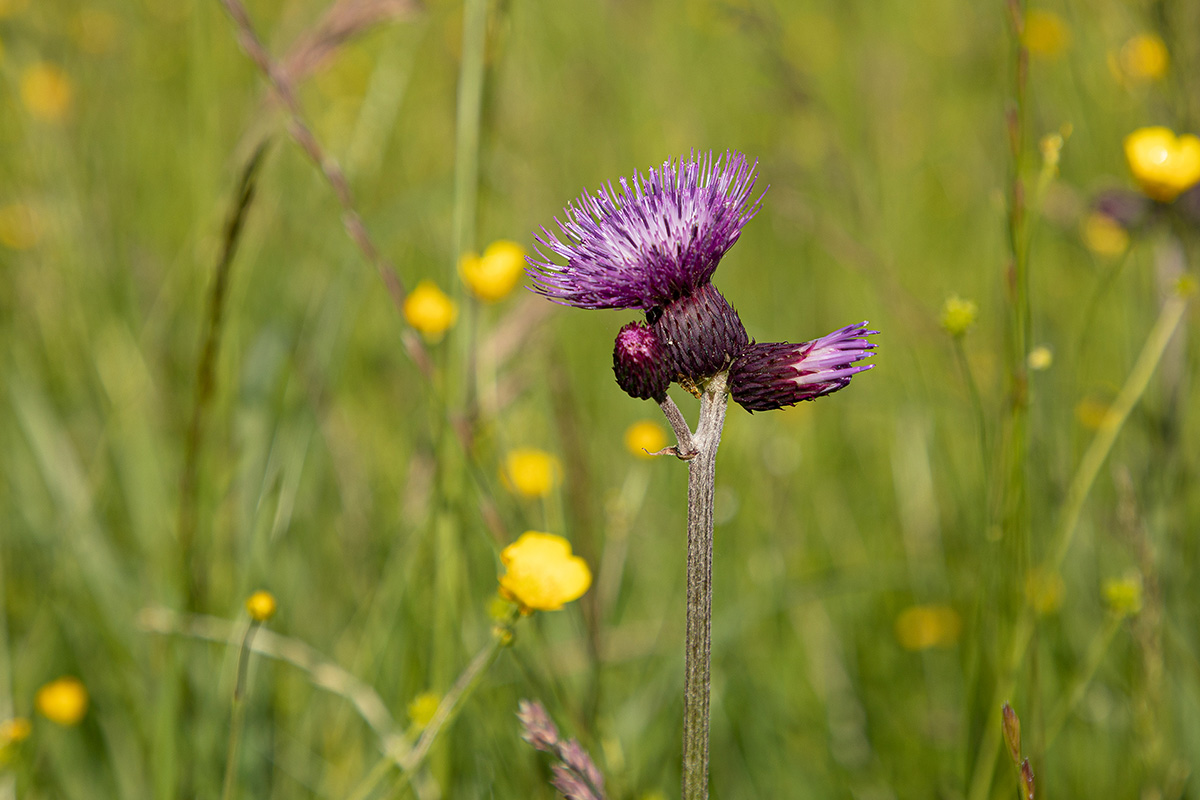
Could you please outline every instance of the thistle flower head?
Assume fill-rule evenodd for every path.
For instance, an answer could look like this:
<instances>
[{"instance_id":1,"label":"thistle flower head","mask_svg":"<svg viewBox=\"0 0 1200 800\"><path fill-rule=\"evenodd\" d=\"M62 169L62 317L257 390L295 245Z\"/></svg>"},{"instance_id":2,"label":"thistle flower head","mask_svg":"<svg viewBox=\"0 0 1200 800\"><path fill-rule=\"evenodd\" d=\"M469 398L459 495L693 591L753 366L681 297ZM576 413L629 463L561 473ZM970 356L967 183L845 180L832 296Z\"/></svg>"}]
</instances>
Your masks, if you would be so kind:
<instances>
[{"instance_id":1,"label":"thistle flower head","mask_svg":"<svg viewBox=\"0 0 1200 800\"><path fill-rule=\"evenodd\" d=\"M733 399L749 411L773 410L829 394L847 385L853 375L871 368L873 364L855 365L859 361L870 356L875 346L865 338L878 332L868 330L866 322L842 328L816 340L800 344L782 343L750 344L730 367L729 383Z\"/></svg>"},{"instance_id":2,"label":"thistle flower head","mask_svg":"<svg viewBox=\"0 0 1200 800\"><path fill-rule=\"evenodd\" d=\"M610 184L594 195L586 191L564 210L564 220L556 219L561 235L543 228L527 270L538 292L557 302L583 308L630 308L647 310L667 304L708 282L725 252L736 242L744 225L756 214L762 199L751 201L757 163L749 164L743 154L731 152L715 159L711 153L666 161L661 168L619 180L620 190Z\"/></svg>"}]
</instances>

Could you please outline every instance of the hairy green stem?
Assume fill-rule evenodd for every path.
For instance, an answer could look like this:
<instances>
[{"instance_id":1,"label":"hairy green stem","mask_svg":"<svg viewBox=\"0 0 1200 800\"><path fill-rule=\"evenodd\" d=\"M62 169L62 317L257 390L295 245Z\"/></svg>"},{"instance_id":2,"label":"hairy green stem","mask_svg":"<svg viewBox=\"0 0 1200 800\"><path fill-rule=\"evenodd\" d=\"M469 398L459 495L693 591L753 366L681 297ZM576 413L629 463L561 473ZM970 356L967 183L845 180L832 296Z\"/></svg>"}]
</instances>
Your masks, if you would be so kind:
<instances>
[{"instance_id":1,"label":"hairy green stem","mask_svg":"<svg viewBox=\"0 0 1200 800\"><path fill-rule=\"evenodd\" d=\"M680 447L696 453L689 461L687 595L685 654L685 710L684 714L682 795L685 800L705 800L708 796L708 763L713 532L715 464L728 402L726 373L720 373L709 381L701 399L700 421L690 443L680 442Z\"/></svg>"}]
</instances>

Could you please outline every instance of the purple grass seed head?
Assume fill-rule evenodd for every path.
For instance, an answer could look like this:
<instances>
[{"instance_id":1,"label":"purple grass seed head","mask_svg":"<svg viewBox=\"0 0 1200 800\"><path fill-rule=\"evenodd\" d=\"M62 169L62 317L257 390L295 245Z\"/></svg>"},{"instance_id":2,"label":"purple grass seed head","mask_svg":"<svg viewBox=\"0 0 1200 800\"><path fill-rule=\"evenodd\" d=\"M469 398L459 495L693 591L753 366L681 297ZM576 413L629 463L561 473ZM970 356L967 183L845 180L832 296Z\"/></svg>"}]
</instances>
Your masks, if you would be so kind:
<instances>
[{"instance_id":1,"label":"purple grass seed head","mask_svg":"<svg viewBox=\"0 0 1200 800\"><path fill-rule=\"evenodd\" d=\"M816 340L800 344L782 343L753 344L747 347L730 368L729 382L732 398L750 412L772 410L829 394L846 386L854 374L872 368L873 364L859 365L855 363L870 356L875 345L864 338L877 332L868 330L865 323L842 328Z\"/></svg>"},{"instance_id":2,"label":"purple grass seed head","mask_svg":"<svg viewBox=\"0 0 1200 800\"><path fill-rule=\"evenodd\" d=\"M556 219L561 234L542 227L527 269L537 291L553 301L582 308L628 308L649 311L688 294L709 281L722 258L760 207L762 195L751 201L757 163L750 164L744 155L732 151L714 159L712 152L666 161L661 168L619 179L619 191L610 184L594 195L586 191L564 210L564 219Z\"/></svg>"},{"instance_id":3,"label":"purple grass seed head","mask_svg":"<svg viewBox=\"0 0 1200 800\"><path fill-rule=\"evenodd\" d=\"M555 752L559 744L559 735L556 727L543 706L539 702L522 699L519 703L517 715L524 728L522 738L538 750L546 752Z\"/></svg>"},{"instance_id":4,"label":"purple grass seed head","mask_svg":"<svg viewBox=\"0 0 1200 800\"><path fill-rule=\"evenodd\" d=\"M659 338L651 328L640 322L631 322L621 328L616 338L613 357L616 380L622 389L632 397L639 399L653 399L657 402L663 402L672 378L665 352Z\"/></svg>"}]
</instances>

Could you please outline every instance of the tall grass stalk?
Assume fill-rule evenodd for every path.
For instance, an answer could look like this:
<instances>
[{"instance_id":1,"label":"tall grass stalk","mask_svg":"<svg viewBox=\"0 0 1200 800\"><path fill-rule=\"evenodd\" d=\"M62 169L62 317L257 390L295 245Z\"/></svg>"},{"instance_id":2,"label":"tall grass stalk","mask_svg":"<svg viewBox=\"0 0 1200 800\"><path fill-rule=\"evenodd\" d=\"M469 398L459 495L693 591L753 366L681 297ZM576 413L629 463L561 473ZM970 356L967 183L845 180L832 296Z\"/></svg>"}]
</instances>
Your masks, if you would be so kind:
<instances>
[{"instance_id":1,"label":"tall grass stalk","mask_svg":"<svg viewBox=\"0 0 1200 800\"><path fill-rule=\"evenodd\" d=\"M1105 415L1072 480L1052 545L1040 574L1057 574L1072 543L1084 503L1097 476L1130 413L1144 393L1168 345L1183 319L1194 289L1190 282L1181 282L1176 293L1166 301L1124 385ZM1001 677L989 708L998 710L1015 688L1017 671L1029 648L1035 628L1035 611L1030 604L1024 604L1013 633L1007 659L1001 665ZM976 758L967 800L984 800L988 796L1000 747L1001 728L999 724L987 725Z\"/></svg>"},{"instance_id":2,"label":"tall grass stalk","mask_svg":"<svg viewBox=\"0 0 1200 800\"><path fill-rule=\"evenodd\" d=\"M216 389L216 365L223 328L230 275L247 216L254 199L258 176L270 141L264 140L256 148L243 167L225 225L221 249L212 280L204 326L203 345L197 360L193 404L185 442L184 460L181 477L177 527L180 572L185 589L186 607L190 610L199 610L205 601L205 587L207 579L202 570L210 561L197 551L196 541L199 509L199 468L203 447L206 421Z\"/></svg>"},{"instance_id":3,"label":"tall grass stalk","mask_svg":"<svg viewBox=\"0 0 1200 800\"><path fill-rule=\"evenodd\" d=\"M252 641L261 623L257 620L251 619L247 627L239 651L235 683L232 699L232 709L225 771L222 794L222 800L231 800L235 795L237 776L237 763L241 736L245 721L245 695Z\"/></svg>"}]
</instances>

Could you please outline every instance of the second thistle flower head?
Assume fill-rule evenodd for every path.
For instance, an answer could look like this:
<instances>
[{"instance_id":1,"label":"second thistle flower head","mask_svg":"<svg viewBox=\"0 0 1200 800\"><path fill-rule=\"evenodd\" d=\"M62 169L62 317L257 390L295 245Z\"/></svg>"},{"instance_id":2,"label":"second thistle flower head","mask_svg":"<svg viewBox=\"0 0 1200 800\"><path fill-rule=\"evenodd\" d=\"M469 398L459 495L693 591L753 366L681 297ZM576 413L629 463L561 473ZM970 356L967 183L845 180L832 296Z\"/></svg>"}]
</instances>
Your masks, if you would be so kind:
<instances>
[{"instance_id":1,"label":"second thistle flower head","mask_svg":"<svg viewBox=\"0 0 1200 800\"><path fill-rule=\"evenodd\" d=\"M749 164L743 154L731 152L715 159L711 153L666 161L661 168L619 180L620 191L609 185L594 195L586 192L564 210L564 219L556 220L562 236L543 228L536 240L537 257L528 257L529 269L536 291L557 302L582 308L631 308L649 311L690 293L710 280L721 258L737 240L744 225L758 212L762 196L751 202L757 164Z\"/></svg>"}]
</instances>

